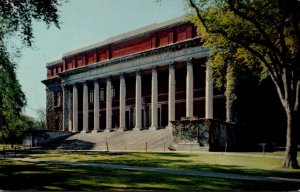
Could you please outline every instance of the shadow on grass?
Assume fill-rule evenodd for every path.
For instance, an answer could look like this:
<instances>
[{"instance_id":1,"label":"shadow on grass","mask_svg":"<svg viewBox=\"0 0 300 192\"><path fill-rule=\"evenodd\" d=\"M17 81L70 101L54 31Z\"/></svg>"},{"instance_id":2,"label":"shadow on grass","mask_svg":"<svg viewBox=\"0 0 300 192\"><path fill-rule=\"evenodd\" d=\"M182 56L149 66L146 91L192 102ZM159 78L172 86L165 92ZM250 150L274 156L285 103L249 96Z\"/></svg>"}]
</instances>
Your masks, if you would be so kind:
<instances>
[{"instance_id":1,"label":"shadow on grass","mask_svg":"<svg viewBox=\"0 0 300 192\"><path fill-rule=\"evenodd\" d=\"M48 164L38 164L13 161L0 161L0 189L5 190L37 190L41 191L58 190L79 191L92 190L136 190L140 191L151 190L156 190L160 191L164 190L181 191L218 190L224 190L231 191L235 190L239 191L244 190L298 190L300 185L281 183L253 182L211 178L193 177L165 174L141 172L141 171L116 170L88 167L76 167Z\"/></svg>"},{"instance_id":2,"label":"shadow on grass","mask_svg":"<svg viewBox=\"0 0 300 192\"><path fill-rule=\"evenodd\" d=\"M103 155L108 157L98 160L96 157L100 154L90 153L84 153L87 155L95 156L95 160L84 160L84 162L91 163L117 164L130 165L136 166L155 167L163 167L179 169L199 171L210 172L233 173L237 174L252 175L257 176L278 177L293 178L300 179L300 171L298 170L283 169L278 166L278 169L273 170L269 170L257 168L250 168L245 166L235 165L226 165L206 163L201 162L195 163L191 163L189 157L193 158L195 157L200 158L194 154L165 153L100 153ZM222 156L218 157L222 159ZM108 158L111 156L113 158ZM80 158L77 159L80 161Z\"/></svg>"},{"instance_id":3,"label":"shadow on grass","mask_svg":"<svg viewBox=\"0 0 300 192\"><path fill-rule=\"evenodd\" d=\"M205 155L181 153L145 153L123 152L106 152L84 151L68 152L64 151L58 152L59 151L50 152L44 151L45 155L41 154L41 157L46 159L51 158L58 161L60 157L64 157L68 161L74 161L92 163L114 164L118 164L151 167L164 167L189 170L199 171L214 172L231 173L251 175L296 178L300 178L300 171L285 169L280 169L280 164L278 160L278 168L273 169L255 168L257 166L255 165L251 167L248 166L236 165L234 161L250 161L255 160L259 164L265 161L264 164L268 165L273 162L267 162L271 159L255 158L251 159L248 157L239 157L216 155ZM213 160L213 158L226 159L231 162L231 165L227 165L214 163L209 163L209 159ZM29 158L41 158L34 155ZM260 167L264 167L261 164Z\"/></svg>"},{"instance_id":4,"label":"shadow on grass","mask_svg":"<svg viewBox=\"0 0 300 192\"><path fill-rule=\"evenodd\" d=\"M59 147L56 148L59 150L90 150L94 148L95 144L96 143L93 143L81 140L75 139L71 139L73 140L68 140L62 141L64 142L60 144Z\"/></svg>"}]
</instances>

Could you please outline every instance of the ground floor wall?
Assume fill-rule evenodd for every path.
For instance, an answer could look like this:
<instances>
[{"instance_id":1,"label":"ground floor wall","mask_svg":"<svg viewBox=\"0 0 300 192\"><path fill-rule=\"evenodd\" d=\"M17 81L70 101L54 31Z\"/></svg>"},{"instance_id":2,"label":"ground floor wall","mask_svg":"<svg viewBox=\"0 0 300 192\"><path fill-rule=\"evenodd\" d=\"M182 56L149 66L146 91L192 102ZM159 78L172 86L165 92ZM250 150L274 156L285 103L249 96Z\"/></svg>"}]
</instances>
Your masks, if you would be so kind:
<instances>
[{"instance_id":1,"label":"ground floor wall","mask_svg":"<svg viewBox=\"0 0 300 192\"><path fill-rule=\"evenodd\" d=\"M62 99L61 94L62 96L62 91L60 86L60 82L58 82L53 85L55 86L51 86L46 89L46 113L47 129L50 130L58 130L63 131L63 116L61 104L62 103Z\"/></svg>"}]
</instances>

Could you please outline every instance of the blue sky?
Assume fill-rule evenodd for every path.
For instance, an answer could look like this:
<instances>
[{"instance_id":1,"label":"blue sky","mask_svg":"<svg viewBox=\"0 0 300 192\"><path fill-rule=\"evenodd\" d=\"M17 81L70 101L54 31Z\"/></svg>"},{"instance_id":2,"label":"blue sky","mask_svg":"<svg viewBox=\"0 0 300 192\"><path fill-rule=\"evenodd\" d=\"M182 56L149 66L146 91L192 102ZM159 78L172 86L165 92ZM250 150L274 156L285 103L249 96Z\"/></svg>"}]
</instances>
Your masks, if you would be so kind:
<instances>
[{"instance_id":1,"label":"blue sky","mask_svg":"<svg viewBox=\"0 0 300 192\"><path fill-rule=\"evenodd\" d=\"M34 43L33 48L22 48L22 58L17 59L18 67L17 72L18 78L26 95L28 105L25 109L25 114L35 117L37 116L35 109L41 108L46 106L46 96L45 87L41 82L46 76L46 63L62 58L63 53L105 40L110 37L158 22L162 22L169 19L184 15L184 11L183 0L162 0L159 3L155 0L70 0L60 8L60 12L61 30L52 26L48 29L44 23L34 23Z\"/></svg>"}]
</instances>

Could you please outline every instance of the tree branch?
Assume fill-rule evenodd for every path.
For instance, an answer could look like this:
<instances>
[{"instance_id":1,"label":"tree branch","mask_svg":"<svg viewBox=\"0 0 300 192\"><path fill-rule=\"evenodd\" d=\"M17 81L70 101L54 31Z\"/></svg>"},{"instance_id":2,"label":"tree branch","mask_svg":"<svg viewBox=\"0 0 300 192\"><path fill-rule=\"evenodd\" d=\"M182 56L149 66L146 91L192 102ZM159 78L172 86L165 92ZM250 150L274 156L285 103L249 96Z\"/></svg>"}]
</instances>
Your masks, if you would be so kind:
<instances>
[{"instance_id":1,"label":"tree branch","mask_svg":"<svg viewBox=\"0 0 300 192\"><path fill-rule=\"evenodd\" d=\"M253 24L257 30L261 33L265 40L265 42L263 42L259 43L263 46L265 46L274 52L274 54L281 54L279 50L277 49L275 43L274 45L269 37L269 36L261 26L261 24L256 20L252 17L250 17L243 13L237 9L236 9L232 0L229 0L228 3L231 11L241 18Z\"/></svg>"},{"instance_id":2,"label":"tree branch","mask_svg":"<svg viewBox=\"0 0 300 192\"><path fill-rule=\"evenodd\" d=\"M299 14L300 2L296 0L291 0L286 2L289 6L288 5L288 10L292 11L291 12L291 16L293 27L294 27L297 39L298 45L300 45L300 37L299 20L299 16L300 18Z\"/></svg>"},{"instance_id":3,"label":"tree branch","mask_svg":"<svg viewBox=\"0 0 300 192\"><path fill-rule=\"evenodd\" d=\"M189 0L191 6L194 10L196 13L198 18L204 27L207 32L213 34L217 34L221 35L226 39L237 44L238 45L247 50L258 58L265 66L268 70L271 77L276 86L280 99L284 99L282 101L286 100L285 99L284 93L283 95L284 90L280 89L283 87L283 83L277 75L278 71L278 67L276 70L271 64L269 64L262 54L250 47L249 42L244 42L243 40L245 39L236 36L235 38L228 35L226 31L218 29L218 30L209 29L208 25L206 23L205 19L201 16L200 11L196 5L195 4L193 0ZM272 55L269 56L273 59L274 59Z\"/></svg>"},{"instance_id":4,"label":"tree branch","mask_svg":"<svg viewBox=\"0 0 300 192\"><path fill-rule=\"evenodd\" d=\"M258 52L252 48L250 46L247 42L242 42L244 41L240 39L242 38L238 38L230 37L226 31L222 30L215 30L209 29L206 23L204 18L201 16L200 11L196 5L195 4L193 0L189 0L190 3L192 7L195 11L199 20L201 22L208 33L216 34L220 34L221 35L228 40L233 42L239 45L247 50L251 53L258 57L265 65L268 68L269 72L273 74L274 72L273 68L272 67L266 60L263 55L262 55Z\"/></svg>"}]
</instances>

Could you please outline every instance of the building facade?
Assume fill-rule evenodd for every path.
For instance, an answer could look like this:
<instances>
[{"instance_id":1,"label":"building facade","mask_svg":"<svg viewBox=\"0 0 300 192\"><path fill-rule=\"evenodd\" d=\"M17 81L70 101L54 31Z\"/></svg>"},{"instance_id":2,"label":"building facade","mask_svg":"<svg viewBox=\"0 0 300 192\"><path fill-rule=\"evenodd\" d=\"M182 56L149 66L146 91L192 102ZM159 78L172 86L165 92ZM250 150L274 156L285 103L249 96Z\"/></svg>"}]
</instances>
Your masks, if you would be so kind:
<instances>
[{"instance_id":1,"label":"building facade","mask_svg":"<svg viewBox=\"0 0 300 192\"><path fill-rule=\"evenodd\" d=\"M114 37L93 45L69 52L64 54L61 60L55 61L47 64L47 79L42 82L46 85L47 97L47 129L77 132L88 132L138 130L153 130L170 127L170 121L191 118L204 118L225 120L225 95L213 87L211 68L206 63L209 52L207 48L202 47L200 41L201 35L197 34L195 26L184 20L184 16L161 23L152 25Z\"/></svg>"}]
</instances>

